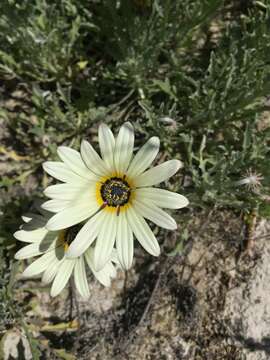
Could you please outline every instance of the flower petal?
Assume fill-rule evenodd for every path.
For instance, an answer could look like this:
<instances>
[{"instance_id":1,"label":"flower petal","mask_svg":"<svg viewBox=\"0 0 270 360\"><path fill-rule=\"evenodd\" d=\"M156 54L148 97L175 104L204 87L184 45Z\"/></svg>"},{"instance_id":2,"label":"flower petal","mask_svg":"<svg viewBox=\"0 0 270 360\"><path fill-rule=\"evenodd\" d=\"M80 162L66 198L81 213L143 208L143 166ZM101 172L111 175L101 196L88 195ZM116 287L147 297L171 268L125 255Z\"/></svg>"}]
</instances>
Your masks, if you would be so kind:
<instances>
[{"instance_id":1,"label":"flower petal","mask_svg":"<svg viewBox=\"0 0 270 360\"><path fill-rule=\"evenodd\" d=\"M52 286L50 294L53 297L57 296L63 289L67 283L72 273L73 269L75 265L76 259L65 259L61 264L55 277Z\"/></svg>"},{"instance_id":2,"label":"flower petal","mask_svg":"<svg viewBox=\"0 0 270 360\"><path fill-rule=\"evenodd\" d=\"M62 211L51 217L46 226L47 230L53 231L67 228L72 226L88 218L94 214L99 208L98 204L94 202L89 202L85 201L72 207L70 207Z\"/></svg>"},{"instance_id":3,"label":"flower petal","mask_svg":"<svg viewBox=\"0 0 270 360\"><path fill-rule=\"evenodd\" d=\"M78 175L72 170L64 163L59 161L60 162L54 161L48 161L42 164L43 168L48 174L57 179L63 182L70 183L76 183L79 181L85 181L85 178Z\"/></svg>"},{"instance_id":4,"label":"flower petal","mask_svg":"<svg viewBox=\"0 0 270 360\"><path fill-rule=\"evenodd\" d=\"M26 268L22 274L23 277L31 277L40 274L47 269L54 260L55 256L54 252L50 252L46 253L36 260Z\"/></svg>"},{"instance_id":5,"label":"flower petal","mask_svg":"<svg viewBox=\"0 0 270 360\"><path fill-rule=\"evenodd\" d=\"M157 225L166 229L173 230L177 229L177 225L175 221L171 216L161 209L157 207L154 203L144 201L142 202L135 200L134 199L133 204L135 211L145 218L149 219L151 221Z\"/></svg>"},{"instance_id":6,"label":"flower petal","mask_svg":"<svg viewBox=\"0 0 270 360\"><path fill-rule=\"evenodd\" d=\"M87 280L85 266L83 257L82 256L78 258L75 265L74 274L74 278L76 287L78 291L83 298L88 298L90 295L89 288Z\"/></svg>"},{"instance_id":7,"label":"flower petal","mask_svg":"<svg viewBox=\"0 0 270 360\"><path fill-rule=\"evenodd\" d=\"M114 152L114 160L115 168L116 172L120 174L124 174L130 162L133 153L134 141L134 133L133 126L128 122L126 122L120 129L116 140Z\"/></svg>"},{"instance_id":8,"label":"flower petal","mask_svg":"<svg viewBox=\"0 0 270 360\"><path fill-rule=\"evenodd\" d=\"M138 176L133 180L135 186L138 187L145 187L155 185L160 183L166 180L172 176L178 171L182 164L179 160L169 160L169 161L154 167L150 169Z\"/></svg>"},{"instance_id":9,"label":"flower petal","mask_svg":"<svg viewBox=\"0 0 270 360\"><path fill-rule=\"evenodd\" d=\"M128 223L135 235L137 239L145 250L154 256L158 256L160 253L160 248L156 238L148 225L141 215L137 214L132 207L130 207L127 212L127 217Z\"/></svg>"},{"instance_id":10,"label":"flower petal","mask_svg":"<svg viewBox=\"0 0 270 360\"><path fill-rule=\"evenodd\" d=\"M41 215L35 214L30 213L25 216L22 217L25 222L26 223L22 225L23 230L30 231L36 230L39 228L45 228L46 223L48 219L45 217Z\"/></svg>"},{"instance_id":11,"label":"flower petal","mask_svg":"<svg viewBox=\"0 0 270 360\"><path fill-rule=\"evenodd\" d=\"M65 146L59 146L57 150L59 156L64 163L73 171L78 175L88 180L95 181L99 179L97 175L96 175L87 168L83 161L79 152L75 150Z\"/></svg>"},{"instance_id":12,"label":"flower petal","mask_svg":"<svg viewBox=\"0 0 270 360\"><path fill-rule=\"evenodd\" d=\"M103 223L105 216L105 212L101 211L100 211L87 222L80 230L70 245L68 250L66 254L67 257L77 257L83 254L96 238L100 230L103 225Z\"/></svg>"},{"instance_id":13,"label":"flower petal","mask_svg":"<svg viewBox=\"0 0 270 360\"><path fill-rule=\"evenodd\" d=\"M43 253L40 248L40 243L35 243L25 246L17 252L16 253L14 257L18 260L25 259L37 256Z\"/></svg>"},{"instance_id":14,"label":"flower petal","mask_svg":"<svg viewBox=\"0 0 270 360\"><path fill-rule=\"evenodd\" d=\"M44 228L41 228L39 229L27 231L23 230L16 231L13 236L18 240L23 242L32 243L38 242L42 241L43 238L45 238L48 232L48 230Z\"/></svg>"},{"instance_id":15,"label":"flower petal","mask_svg":"<svg viewBox=\"0 0 270 360\"><path fill-rule=\"evenodd\" d=\"M100 176L105 176L109 173L109 169L107 167L105 163L100 157L89 142L83 140L81 144L81 155L84 162L89 169L96 174Z\"/></svg>"},{"instance_id":16,"label":"flower petal","mask_svg":"<svg viewBox=\"0 0 270 360\"><path fill-rule=\"evenodd\" d=\"M112 172L115 170L114 165L114 156L115 140L113 134L109 128L106 124L101 124L98 131L99 139L100 150L102 155L102 157L107 166L110 170Z\"/></svg>"},{"instance_id":17,"label":"flower petal","mask_svg":"<svg viewBox=\"0 0 270 360\"><path fill-rule=\"evenodd\" d=\"M108 262L101 270L97 272L93 272L95 276L100 283L106 287L109 287L111 284L111 279L116 277L117 272L116 271L115 267L113 266L111 262Z\"/></svg>"},{"instance_id":18,"label":"flower petal","mask_svg":"<svg viewBox=\"0 0 270 360\"><path fill-rule=\"evenodd\" d=\"M52 199L54 200L49 200L45 202L42 204L42 208L53 213L57 213L64 210L65 208L69 207L74 203L70 200L66 200L56 199Z\"/></svg>"},{"instance_id":19,"label":"flower petal","mask_svg":"<svg viewBox=\"0 0 270 360\"><path fill-rule=\"evenodd\" d=\"M44 272L42 278L42 282L46 284L51 283L55 277L61 264L64 260L64 258L60 260L59 260L56 255L54 259L50 264L50 265Z\"/></svg>"},{"instance_id":20,"label":"flower petal","mask_svg":"<svg viewBox=\"0 0 270 360\"><path fill-rule=\"evenodd\" d=\"M141 200L141 199L145 201L151 201L161 208L166 208L175 209L182 208L188 205L189 203L188 199L184 196L167 190L156 188L141 188L136 190L136 199Z\"/></svg>"},{"instance_id":21,"label":"flower petal","mask_svg":"<svg viewBox=\"0 0 270 360\"><path fill-rule=\"evenodd\" d=\"M134 246L133 235L132 231L127 221L125 212L119 214L118 219L116 238L116 245L118 257L118 259L123 269L127 270L131 267L133 259Z\"/></svg>"},{"instance_id":22,"label":"flower petal","mask_svg":"<svg viewBox=\"0 0 270 360\"><path fill-rule=\"evenodd\" d=\"M119 265L120 265L119 259L118 256L117 250L114 248L112 251L111 256L111 260L114 264Z\"/></svg>"},{"instance_id":23,"label":"flower petal","mask_svg":"<svg viewBox=\"0 0 270 360\"><path fill-rule=\"evenodd\" d=\"M78 185L70 184L60 184L52 185L48 187L44 190L44 194L48 197L54 199L69 201L72 200L73 202L77 200L80 200L81 196L85 197L88 196L92 196L92 198L95 194L95 187L91 184L87 184L83 183L85 184L76 184Z\"/></svg>"},{"instance_id":24,"label":"flower petal","mask_svg":"<svg viewBox=\"0 0 270 360\"><path fill-rule=\"evenodd\" d=\"M22 215L22 220L26 223L30 222L32 219L31 215L29 218L29 215Z\"/></svg>"},{"instance_id":25,"label":"flower petal","mask_svg":"<svg viewBox=\"0 0 270 360\"><path fill-rule=\"evenodd\" d=\"M91 246L85 253L85 257L88 265L94 275L101 284L107 287L111 286L111 278L113 278L116 276L116 272L115 268L110 261L103 267L103 269L97 272L94 267L94 250Z\"/></svg>"},{"instance_id":26,"label":"flower petal","mask_svg":"<svg viewBox=\"0 0 270 360\"><path fill-rule=\"evenodd\" d=\"M115 241L116 235L116 230L117 220L115 214L109 212L105 212L104 222L103 223L97 238L95 247L94 256L94 263L96 271L100 271L105 265L109 261Z\"/></svg>"},{"instance_id":27,"label":"flower petal","mask_svg":"<svg viewBox=\"0 0 270 360\"><path fill-rule=\"evenodd\" d=\"M157 155L159 148L160 142L158 137L152 137L147 141L137 153L131 163L129 169L128 167L127 175L128 177L132 177L136 176L140 174L148 168L152 163Z\"/></svg>"}]
</instances>

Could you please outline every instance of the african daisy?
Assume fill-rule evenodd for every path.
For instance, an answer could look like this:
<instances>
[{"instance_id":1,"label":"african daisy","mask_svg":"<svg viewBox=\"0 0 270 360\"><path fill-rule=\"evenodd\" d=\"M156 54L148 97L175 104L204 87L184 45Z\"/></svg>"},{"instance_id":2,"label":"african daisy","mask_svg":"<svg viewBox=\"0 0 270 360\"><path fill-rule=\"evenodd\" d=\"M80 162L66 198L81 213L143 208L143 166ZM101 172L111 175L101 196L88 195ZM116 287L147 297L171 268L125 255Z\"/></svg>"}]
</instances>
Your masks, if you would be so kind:
<instances>
[{"instance_id":1,"label":"african daisy","mask_svg":"<svg viewBox=\"0 0 270 360\"><path fill-rule=\"evenodd\" d=\"M122 267L126 269L131 267L133 256L133 234L145 250L155 256L159 256L160 248L156 238L144 218L166 229L175 230L177 226L175 220L161 208L177 209L187 206L188 200L182 195L165 190L151 187L166 180L175 174L182 164L179 160L171 160L149 169L159 150L159 139L155 137L150 138L133 158L134 136L133 126L129 123L125 123L121 128L116 139L107 125L101 124L98 132L101 158L88 141L82 141L80 152L64 146L58 147L58 154L62 162L45 162L44 168L47 173L65 183L49 186L45 191L45 195L52 199L43 204L43 208L56 213L48 222L46 227L53 231L72 226L86 220L87 221L79 232L70 246L66 256L79 257L94 241L94 266L98 271L104 266L110 257L115 241L119 260Z\"/></svg>"},{"instance_id":2,"label":"african daisy","mask_svg":"<svg viewBox=\"0 0 270 360\"><path fill-rule=\"evenodd\" d=\"M56 296L62 291L72 274L74 272L74 281L77 289L81 296L85 298L89 297L89 289L87 281L85 265L85 260L95 277L105 286L109 286L111 278L115 277L116 271L110 260L105 265L98 273L93 266L93 250L90 246L83 255L76 258L66 258L66 252L77 232L76 226L58 231L50 232L44 227L48 220L48 216L37 214L27 216L22 217L25 223L19 231L15 232L14 237L23 242L30 243L15 254L15 258L19 260L40 256L24 270L22 277L31 277L37 275L42 274L42 281L47 284L52 282L51 292L51 296Z\"/></svg>"}]
</instances>

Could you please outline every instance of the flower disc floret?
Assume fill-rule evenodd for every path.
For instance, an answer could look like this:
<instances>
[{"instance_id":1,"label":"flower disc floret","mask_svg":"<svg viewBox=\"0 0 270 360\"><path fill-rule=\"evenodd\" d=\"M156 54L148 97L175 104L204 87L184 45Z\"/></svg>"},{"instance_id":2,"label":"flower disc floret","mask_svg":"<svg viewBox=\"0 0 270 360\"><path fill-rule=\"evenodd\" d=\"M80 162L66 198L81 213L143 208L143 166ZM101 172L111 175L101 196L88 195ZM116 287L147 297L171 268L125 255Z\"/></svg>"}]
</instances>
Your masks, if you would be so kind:
<instances>
[{"instance_id":1,"label":"flower disc floret","mask_svg":"<svg viewBox=\"0 0 270 360\"><path fill-rule=\"evenodd\" d=\"M122 206L128 203L130 196L131 190L129 185L128 182L121 178L117 177L112 177L103 183L100 190L101 196L105 204L113 207Z\"/></svg>"}]
</instances>

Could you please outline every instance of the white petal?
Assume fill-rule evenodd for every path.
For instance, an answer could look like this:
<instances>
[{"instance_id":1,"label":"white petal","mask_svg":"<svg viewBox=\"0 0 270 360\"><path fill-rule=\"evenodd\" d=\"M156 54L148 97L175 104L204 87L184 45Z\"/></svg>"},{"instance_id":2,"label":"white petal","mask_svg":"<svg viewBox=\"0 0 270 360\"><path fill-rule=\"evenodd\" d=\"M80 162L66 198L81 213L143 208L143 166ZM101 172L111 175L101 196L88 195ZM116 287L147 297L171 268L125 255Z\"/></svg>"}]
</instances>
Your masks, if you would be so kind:
<instances>
[{"instance_id":1,"label":"white petal","mask_svg":"<svg viewBox=\"0 0 270 360\"><path fill-rule=\"evenodd\" d=\"M95 247L94 256L94 262L96 271L100 271L103 268L110 258L115 241L116 235L116 229L117 221L115 213L106 212L102 226L98 235Z\"/></svg>"},{"instance_id":2,"label":"white petal","mask_svg":"<svg viewBox=\"0 0 270 360\"><path fill-rule=\"evenodd\" d=\"M97 272L93 272L95 276L100 283L106 287L109 287L111 284L111 278L115 278L116 276L116 270L114 266L113 266L111 262L108 262L101 270Z\"/></svg>"},{"instance_id":3,"label":"white petal","mask_svg":"<svg viewBox=\"0 0 270 360\"><path fill-rule=\"evenodd\" d=\"M47 229L53 231L67 228L79 223L93 215L99 208L98 204L94 202L88 202L90 203L85 202L66 209L58 213L51 218L48 222L46 226Z\"/></svg>"},{"instance_id":4,"label":"white petal","mask_svg":"<svg viewBox=\"0 0 270 360\"><path fill-rule=\"evenodd\" d=\"M45 202L42 204L42 208L53 213L56 213L62 211L66 208L71 206L72 205L72 201L68 200L54 199L53 200L49 200Z\"/></svg>"},{"instance_id":5,"label":"white petal","mask_svg":"<svg viewBox=\"0 0 270 360\"><path fill-rule=\"evenodd\" d=\"M114 161L116 173L117 172L121 174L125 173L129 164L133 153L134 141L134 133L133 126L128 122L126 122L120 129L116 140L114 154Z\"/></svg>"},{"instance_id":6,"label":"white petal","mask_svg":"<svg viewBox=\"0 0 270 360\"><path fill-rule=\"evenodd\" d=\"M25 219L27 219L32 218L29 220L22 226L23 230L30 231L35 230L39 228L44 228L46 223L48 220L48 218L41 215L36 214L32 214L30 213L23 217Z\"/></svg>"},{"instance_id":7,"label":"white petal","mask_svg":"<svg viewBox=\"0 0 270 360\"><path fill-rule=\"evenodd\" d=\"M48 161L42 164L43 168L48 174L57 179L63 182L70 183L76 183L79 181L85 181L85 178L77 174L66 165L65 163L61 162L52 161Z\"/></svg>"},{"instance_id":8,"label":"white petal","mask_svg":"<svg viewBox=\"0 0 270 360\"><path fill-rule=\"evenodd\" d=\"M127 223L126 214L125 212L119 214L118 219L116 238L116 245L118 257L120 263L123 269L127 270L131 267L133 259L133 253L134 249L133 242L133 235L132 231Z\"/></svg>"},{"instance_id":9,"label":"white petal","mask_svg":"<svg viewBox=\"0 0 270 360\"><path fill-rule=\"evenodd\" d=\"M116 271L114 267L111 263L110 260L103 268L103 269L97 272L94 267L94 252L93 248L90 247L85 253L85 257L88 265L94 275L101 284L107 287L109 287L111 283L111 278L112 278L116 276Z\"/></svg>"},{"instance_id":10,"label":"white petal","mask_svg":"<svg viewBox=\"0 0 270 360\"><path fill-rule=\"evenodd\" d=\"M26 223L30 222L32 219L33 218L26 215L23 215L22 218L22 220Z\"/></svg>"},{"instance_id":11,"label":"white petal","mask_svg":"<svg viewBox=\"0 0 270 360\"><path fill-rule=\"evenodd\" d=\"M115 267L111 262L110 260L105 266L99 273L101 273L103 271L107 273L105 274L109 274L110 278L115 278L117 274L116 268Z\"/></svg>"},{"instance_id":12,"label":"white petal","mask_svg":"<svg viewBox=\"0 0 270 360\"><path fill-rule=\"evenodd\" d=\"M54 199L69 201L72 200L73 202L75 201L79 201L82 196L84 197L89 196L93 197L95 193L95 187L91 184L87 184L83 183L85 184L80 184L76 185L72 184L62 184L52 185L48 187L44 190L44 194L48 197Z\"/></svg>"},{"instance_id":13,"label":"white petal","mask_svg":"<svg viewBox=\"0 0 270 360\"><path fill-rule=\"evenodd\" d=\"M171 192L167 190L156 188L141 188L136 190L136 197L138 200L151 201L160 207L165 208L175 209L182 208L188 205L189 203L188 199L184 196L177 193Z\"/></svg>"},{"instance_id":14,"label":"white petal","mask_svg":"<svg viewBox=\"0 0 270 360\"><path fill-rule=\"evenodd\" d=\"M51 292L50 292L52 297L57 296L63 289L67 283L72 273L73 269L75 265L76 259L65 259L61 264L54 280L52 285Z\"/></svg>"},{"instance_id":15,"label":"white petal","mask_svg":"<svg viewBox=\"0 0 270 360\"><path fill-rule=\"evenodd\" d=\"M100 230L103 225L103 222L105 217L105 213L104 211L100 211L94 216L82 227L69 247L68 251L66 252L66 256L69 257L77 257L83 254L96 238Z\"/></svg>"},{"instance_id":16,"label":"white petal","mask_svg":"<svg viewBox=\"0 0 270 360\"><path fill-rule=\"evenodd\" d=\"M78 258L75 265L74 274L74 278L76 287L78 291L83 298L88 298L90 295L89 288L87 280L85 266L83 257L82 256Z\"/></svg>"},{"instance_id":17,"label":"white petal","mask_svg":"<svg viewBox=\"0 0 270 360\"><path fill-rule=\"evenodd\" d=\"M104 176L108 175L109 171L110 171L103 160L100 157L89 142L83 140L81 144L81 155L83 160L88 168L98 175L100 176Z\"/></svg>"},{"instance_id":18,"label":"white petal","mask_svg":"<svg viewBox=\"0 0 270 360\"><path fill-rule=\"evenodd\" d=\"M54 260L50 263L50 267L47 268L44 272L42 278L42 282L46 284L52 282L56 275L61 264L64 260L64 259L59 260L56 256L55 256Z\"/></svg>"},{"instance_id":19,"label":"white petal","mask_svg":"<svg viewBox=\"0 0 270 360\"><path fill-rule=\"evenodd\" d=\"M59 156L64 163L73 171L78 175L79 175L84 178L93 181L98 181L99 178L92 172L87 168L83 161L79 152L75 150L65 146L59 146L57 150Z\"/></svg>"},{"instance_id":20,"label":"white petal","mask_svg":"<svg viewBox=\"0 0 270 360\"><path fill-rule=\"evenodd\" d=\"M44 228L39 228L41 229L38 229L30 231L20 230L15 232L13 236L18 240L25 242L31 243L38 242L42 241L43 238L45 238L48 232L48 230Z\"/></svg>"},{"instance_id":21,"label":"white petal","mask_svg":"<svg viewBox=\"0 0 270 360\"><path fill-rule=\"evenodd\" d=\"M152 137L147 141L137 153L131 163L129 169L128 167L127 176L129 177L133 177L140 174L148 168L152 163L157 155L159 148L160 142L158 137Z\"/></svg>"},{"instance_id":22,"label":"white petal","mask_svg":"<svg viewBox=\"0 0 270 360\"><path fill-rule=\"evenodd\" d=\"M23 277L29 277L34 276L38 274L40 274L47 269L54 260L55 256L55 253L52 251L43 255L27 267L22 274Z\"/></svg>"},{"instance_id":23,"label":"white petal","mask_svg":"<svg viewBox=\"0 0 270 360\"><path fill-rule=\"evenodd\" d=\"M150 201L146 202L147 201L140 202L134 199L133 204L135 211L145 218L149 219L151 221L157 225L166 229L173 230L177 229L177 225L175 221L171 216L161 209L156 206L155 204Z\"/></svg>"},{"instance_id":24,"label":"white petal","mask_svg":"<svg viewBox=\"0 0 270 360\"><path fill-rule=\"evenodd\" d=\"M18 260L21 259L25 259L40 255L41 254L43 253L40 248L40 243L35 243L25 246L17 252L16 253L14 257Z\"/></svg>"},{"instance_id":25,"label":"white petal","mask_svg":"<svg viewBox=\"0 0 270 360\"><path fill-rule=\"evenodd\" d=\"M100 152L101 150L102 157L107 166L110 170L112 172L115 170L114 165L114 154L115 140L113 134L107 125L103 124L102 123L99 127L99 131L98 136L99 134L99 138Z\"/></svg>"},{"instance_id":26,"label":"white petal","mask_svg":"<svg viewBox=\"0 0 270 360\"><path fill-rule=\"evenodd\" d=\"M130 207L127 212L127 217L128 223L135 235L137 239L145 250L154 256L158 256L160 253L160 248L156 238L150 228L146 222L143 218L143 217L136 213L132 207Z\"/></svg>"},{"instance_id":27,"label":"white petal","mask_svg":"<svg viewBox=\"0 0 270 360\"><path fill-rule=\"evenodd\" d=\"M115 248L112 250L111 257L111 261L117 265L121 265L120 264L117 251Z\"/></svg>"},{"instance_id":28,"label":"white petal","mask_svg":"<svg viewBox=\"0 0 270 360\"><path fill-rule=\"evenodd\" d=\"M143 187L155 185L160 183L166 180L172 176L178 171L182 164L179 160L170 160L158 166L157 166L150 169L138 176L133 180L135 186L138 187Z\"/></svg>"}]
</instances>

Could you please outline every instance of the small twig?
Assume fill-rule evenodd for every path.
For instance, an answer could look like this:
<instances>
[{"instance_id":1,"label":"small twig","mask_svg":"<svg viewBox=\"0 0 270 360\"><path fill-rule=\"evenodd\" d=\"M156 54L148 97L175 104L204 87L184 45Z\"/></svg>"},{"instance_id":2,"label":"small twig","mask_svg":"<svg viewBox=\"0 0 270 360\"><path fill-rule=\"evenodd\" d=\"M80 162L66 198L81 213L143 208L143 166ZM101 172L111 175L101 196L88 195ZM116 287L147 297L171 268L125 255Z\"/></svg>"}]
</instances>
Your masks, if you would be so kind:
<instances>
[{"instance_id":1,"label":"small twig","mask_svg":"<svg viewBox=\"0 0 270 360\"><path fill-rule=\"evenodd\" d=\"M205 230L209 224L209 223L214 212L217 208L215 205L208 213L205 220L204 224L202 225L194 238L194 241L197 241L201 236L201 235Z\"/></svg>"},{"instance_id":2,"label":"small twig","mask_svg":"<svg viewBox=\"0 0 270 360\"><path fill-rule=\"evenodd\" d=\"M77 318L79 319L80 317L80 313L77 299L76 294L74 279L72 277L69 282L69 295L70 303L69 316L69 320L72 321L73 319L73 304L75 305L76 313Z\"/></svg>"},{"instance_id":3,"label":"small twig","mask_svg":"<svg viewBox=\"0 0 270 360\"><path fill-rule=\"evenodd\" d=\"M155 297L160 285L162 277L167 274L167 270L166 272L164 268L165 268L167 263L169 260L168 256L161 265L161 271L159 271L159 274L157 279L155 283L155 285L149 298L147 304L139 321L135 329L134 330L136 333L136 329L137 329L142 326L153 303Z\"/></svg>"},{"instance_id":4,"label":"small twig","mask_svg":"<svg viewBox=\"0 0 270 360\"><path fill-rule=\"evenodd\" d=\"M201 236L201 235L205 230L209 224L210 221L214 211L216 210L216 209L215 205L209 212L207 215L205 220L203 224L193 239L193 242L196 242ZM191 269L191 271L187 280L187 282L189 282L196 268L200 263L203 259L206 254L209 250L209 248L206 250L205 250L198 260L194 264L190 264L188 265ZM184 271L187 264L183 263L183 268L181 272L181 278L183 278Z\"/></svg>"},{"instance_id":5,"label":"small twig","mask_svg":"<svg viewBox=\"0 0 270 360\"><path fill-rule=\"evenodd\" d=\"M70 303L69 320L70 322L73 321L73 304L75 305L76 313L75 318L77 318L78 323L79 327L78 329L77 336L79 337L81 332L80 321L80 313L77 299L76 294L76 288L75 284L74 279L72 276L69 281L69 293ZM73 350L76 352L78 351L79 343L78 341L75 341L73 346Z\"/></svg>"},{"instance_id":6,"label":"small twig","mask_svg":"<svg viewBox=\"0 0 270 360\"><path fill-rule=\"evenodd\" d=\"M71 281L69 281L69 321L72 321L73 317L73 291Z\"/></svg>"},{"instance_id":7,"label":"small twig","mask_svg":"<svg viewBox=\"0 0 270 360\"><path fill-rule=\"evenodd\" d=\"M119 107L119 105L123 104L123 103L131 97L135 90L134 89L132 90L124 97L118 102L113 105L110 109L108 113L115 111L115 109Z\"/></svg>"},{"instance_id":8,"label":"small twig","mask_svg":"<svg viewBox=\"0 0 270 360\"><path fill-rule=\"evenodd\" d=\"M266 233L268 234L258 236L253 238L254 242L256 240L264 239L265 238L269 238L270 237L270 233Z\"/></svg>"},{"instance_id":9,"label":"small twig","mask_svg":"<svg viewBox=\"0 0 270 360\"><path fill-rule=\"evenodd\" d=\"M125 118L129 117L127 115L131 113L132 106L135 102L135 100L133 100L129 102L123 110L119 112L119 113L115 118L115 120L118 120L122 118L126 114Z\"/></svg>"}]
</instances>

